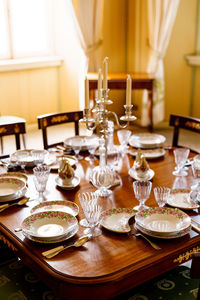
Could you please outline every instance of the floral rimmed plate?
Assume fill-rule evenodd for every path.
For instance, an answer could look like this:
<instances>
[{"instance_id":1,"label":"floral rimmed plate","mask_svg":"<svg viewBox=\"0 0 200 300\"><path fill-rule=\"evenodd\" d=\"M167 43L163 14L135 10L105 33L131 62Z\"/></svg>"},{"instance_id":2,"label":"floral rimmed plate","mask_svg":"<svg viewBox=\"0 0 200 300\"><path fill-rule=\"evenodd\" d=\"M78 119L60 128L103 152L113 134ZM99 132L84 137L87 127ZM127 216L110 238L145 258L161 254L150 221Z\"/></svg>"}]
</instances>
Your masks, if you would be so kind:
<instances>
[{"instance_id":1,"label":"floral rimmed plate","mask_svg":"<svg viewBox=\"0 0 200 300\"><path fill-rule=\"evenodd\" d=\"M15 178L11 178L7 177L8 178L3 177L1 178L0 179L0 200L8 200L12 199L13 200L12 198L16 196L15 195L24 189L26 185L24 181L20 179Z\"/></svg>"},{"instance_id":2,"label":"floral rimmed plate","mask_svg":"<svg viewBox=\"0 0 200 300\"><path fill-rule=\"evenodd\" d=\"M145 157L147 159L156 159L164 156L166 152L165 149L161 148L157 148L153 149L142 149L141 152ZM138 149L131 149L127 152L131 155L134 156L136 156L138 151L136 150Z\"/></svg>"},{"instance_id":3,"label":"floral rimmed plate","mask_svg":"<svg viewBox=\"0 0 200 300\"><path fill-rule=\"evenodd\" d=\"M136 180L140 180L138 181L143 180L141 181L151 180L154 176L155 172L151 169L148 170L144 175L145 176L142 176L139 174L138 173L134 168L130 168L128 172L131 177Z\"/></svg>"},{"instance_id":4,"label":"floral rimmed plate","mask_svg":"<svg viewBox=\"0 0 200 300\"><path fill-rule=\"evenodd\" d=\"M170 196L167 201L167 204L173 207L175 207L183 209L187 209L187 210L199 208L199 205L193 201L191 197L190 198L191 190L189 189L172 189L170 195Z\"/></svg>"},{"instance_id":5,"label":"floral rimmed plate","mask_svg":"<svg viewBox=\"0 0 200 300\"><path fill-rule=\"evenodd\" d=\"M60 200L56 200L54 201L46 201L35 206L31 209L31 214L34 213L36 213L44 211L60 211L68 213L74 216L77 216L79 212L79 208L78 205L70 201Z\"/></svg>"},{"instance_id":6,"label":"floral rimmed plate","mask_svg":"<svg viewBox=\"0 0 200 300\"><path fill-rule=\"evenodd\" d=\"M140 134L135 134L131 136L129 140L129 144L133 147L138 148L154 148L162 146L163 143L165 142L166 138L162 135L151 133L138 133Z\"/></svg>"},{"instance_id":7,"label":"floral rimmed plate","mask_svg":"<svg viewBox=\"0 0 200 300\"><path fill-rule=\"evenodd\" d=\"M28 181L28 176L22 173L18 172L10 172L8 173L0 174L0 178L15 178L23 180L25 183Z\"/></svg>"},{"instance_id":8,"label":"floral rimmed plate","mask_svg":"<svg viewBox=\"0 0 200 300\"><path fill-rule=\"evenodd\" d=\"M24 232L23 231L24 236L32 241L39 243L43 243L47 244L52 243L57 243L62 242L74 236L77 232L79 228L79 226L77 225L73 228L74 229L65 235L57 238L58 237L56 237L49 239L40 238L34 237Z\"/></svg>"},{"instance_id":9,"label":"floral rimmed plate","mask_svg":"<svg viewBox=\"0 0 200 300\"><path fill-rule=\"evenodd\" d=\"M80 182L80 178L77 176L74 177L71 182L67 184L63 183L62 179L58 176L57 176L55 180L57 185L63 189L65 190L69 190L73 189L78 186Z\"/></svg>"},{"instance_id":10,"label":"floral rimmed plate","mask_svg":"<svg viewBox=\"0 0 200 300\"><path fill-rule=\"evenodd\" d=\"M47 211L45 212L41 212L33 214L24 219L21 225L22 231L24 233L29 236L33 238L45 240L56 240L64 237L74 230L74 229L78 224L77 218L67 213L58 211Z\"/></svg>"},{"instance_id":11,"label":"floral rimmed plate","mask_svg":"<svg viewBox=\"0 0 200 300\"><path fill-rule=\"evenodd\" d=\"M130 231L131 229L128 223L129 219L135 215L136 211L136 210L128 208L113 208L115 209L111 209L104 211L101 215L101 219L100 224L105 228L111 231L117 232L120 233L126 233Z\"/></svg>"},{"instance_id":12,"label":"floral rimmed plate","mask_svg":"<svg viewBox=\"0 0 200 300\"><path fill-rule=\"evenodd\" d=\"M191 218L185 213L179 209L178 208L158 207L151 207L153 208L146 209L136 213L135 220L137 224L145 230L149 230L154 234L162 233L162 235L166 235L174 233L174 234L188 228L191 224Z\"/></svg>"},{"instance_id":13,"label":"floral rimmed plate","mask_svg":"<svg viewBox=\"0 0 200 300\"><path fill-rule=\"evenodd\" d=\"M136 223L134 227L143 233L152 237L164 239L172 239L182 237L189 233L192 227L191 225L187 227L187 228L175 233L168 234L164 234L157 232L158 233L153 233L153 232L144 228L140 226Z\"/></svg>"}]
</instances>

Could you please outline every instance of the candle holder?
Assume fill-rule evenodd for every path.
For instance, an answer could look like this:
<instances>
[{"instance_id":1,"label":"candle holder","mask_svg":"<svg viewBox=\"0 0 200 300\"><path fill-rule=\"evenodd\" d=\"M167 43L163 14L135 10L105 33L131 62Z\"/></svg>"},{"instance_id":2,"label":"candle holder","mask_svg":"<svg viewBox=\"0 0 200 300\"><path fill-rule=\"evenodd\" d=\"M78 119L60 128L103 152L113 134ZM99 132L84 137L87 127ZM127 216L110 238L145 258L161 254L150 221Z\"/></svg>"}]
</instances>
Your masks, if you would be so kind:
<instances>
[{"instance_id":1,"label":"candle holder","mask_svg":"<svg viewBox=\"0 0 200 300\"><path fill-rule=\"evenodd\" d=\"M110 134L109 127L109 117L114 117L114 119L118 127L122 129L126 128L129 124L131 122L136 120L136 117L132 115L132 111L133 105L124 105L125 111L125 115L123 115L120 119L122 121L127 123L125 124L120 124L120 122L118 117L116 113L108 110L106 107L114 102L108 98L108 95L109 89L103 90L105 89L101 89L101 93L102 97L100 99L96 98L95 101L95 106L92 110L88 109L84 109L83 118L79 122L85 123L87 128L88 129L93 131L96 130L100 136L104 138L105 142L106 150L106 162L107 160L107 143L109 132Z\"/></svg>"}]
</instances>

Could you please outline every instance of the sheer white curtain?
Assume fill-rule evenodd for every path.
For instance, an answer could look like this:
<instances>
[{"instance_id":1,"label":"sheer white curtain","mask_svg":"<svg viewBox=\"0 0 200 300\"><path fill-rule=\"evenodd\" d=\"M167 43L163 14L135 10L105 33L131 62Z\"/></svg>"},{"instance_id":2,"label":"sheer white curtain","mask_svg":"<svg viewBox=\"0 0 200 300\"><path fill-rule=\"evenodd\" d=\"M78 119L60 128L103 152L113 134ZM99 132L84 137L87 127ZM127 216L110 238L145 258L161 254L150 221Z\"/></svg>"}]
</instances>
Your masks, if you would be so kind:
<instances>
[{"instance_id":1,"label":"sheer white curtain","mask_svg":"<svg viewBox=\"0 0 200 300\"><path fill-rule=\"evenodd\" d=\"M153 105L153 123L156 124L164 119L164 78L163 59L165 55L168 45L177 12L179 3L179 0L147 0L148 16L148 39L149 43L150 53L147 65L147 73L154 73L156 78L155 83ZM141 120L142 125L145 126L149 124L148 105L143 105ZM146 95L144 95L143 104L147 101Z\"/></svg>"},{"instance_id":2,"label":"sheer white curtain","mask_svg":"<svg viewBox=\"0 0 200 300\"><path fill-rule=\"evenodd\" d=\"M82 48L85 54L87 59L86 61L85 72L90 71L97 71L100 66L101 60L101 52L100 52L102 41L102 30L103 10L104 0L74 0L72 1L75 13L75 21L77 29L79 40Z\"/></svg>"}]
</instances>

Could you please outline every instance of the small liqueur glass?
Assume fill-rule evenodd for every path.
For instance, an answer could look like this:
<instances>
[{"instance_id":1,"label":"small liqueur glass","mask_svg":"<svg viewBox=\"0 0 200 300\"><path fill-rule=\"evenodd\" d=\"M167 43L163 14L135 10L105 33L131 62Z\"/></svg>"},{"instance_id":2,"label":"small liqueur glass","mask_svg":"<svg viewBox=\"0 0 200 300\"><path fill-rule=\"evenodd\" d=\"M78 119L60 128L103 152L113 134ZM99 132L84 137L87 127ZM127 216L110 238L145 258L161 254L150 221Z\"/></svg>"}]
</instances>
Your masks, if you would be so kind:
<instances>
[{"instance_id":1,"label":"small liqueur glass","mask_svg":"<svg viewBox=\"0 0 200 300\"><path fill-rule=\"evenodd\" d=\"M169 199L170 192L171 190L169 188L160 186L158 187L156 187L153 189L154 193L155 199L159 207L164 207L167 202L168 197Z\"/></svg>"},{"instance_id":2,"label":"small liqueur glass","mask_svg":"<svg viewBox=\"0 0 200 300\"><path fill-rule=\"evenodd\" d=\"M149 198L152 186L152 182L150 181L137 181L133 182L133 188L136 199L139 201L139 205L133 208L139 211L140 211L144 209L149 208L149 207L145 205L146 200Z\"/></svg>"},{"instance_id":3,"label":"small liqueur glass","mask_svg":"<svg viewBox=\"0 0 200 300\"><path fill-rule=\"evenodd\" d=\"M35 187L37 191L39 194L37 201L40 202L44 201L44 192L46 189L46 187L50 172L50 167L49 167L45 165L41 165L43 166L38 166L34 168L33 169L33 178L35 185Z\"/></svg>"},{"instance_id":4,"label":"small liqueur glass","mask_svg":"<svg viewBox=\"0 0 200 300\"><path fill-rule=\"evenodd\" d=\"M189 174L186 172L187 171L183 169L188 157L190 150L185 148L178 148L173 151L176 165L176 167L172 174L176 176L186 176Z\"/></svg>"},{"instance_id":5,"label":"small liqueur glass","mask_svg":"<svg viewBox=\"0 0 200 300\"><path fill-rule=\"evenodd\" d=\"M84 230L84 234L91 235L92 237L99 236L102 232L100 228L98 227L102 210L101 206L97 204L98 197L97 197L96 193L90 192L83 192L85 193L80 193L78 196L79 200L85 216L88 223L88 228Z\"/></svg>"}]
</instances>

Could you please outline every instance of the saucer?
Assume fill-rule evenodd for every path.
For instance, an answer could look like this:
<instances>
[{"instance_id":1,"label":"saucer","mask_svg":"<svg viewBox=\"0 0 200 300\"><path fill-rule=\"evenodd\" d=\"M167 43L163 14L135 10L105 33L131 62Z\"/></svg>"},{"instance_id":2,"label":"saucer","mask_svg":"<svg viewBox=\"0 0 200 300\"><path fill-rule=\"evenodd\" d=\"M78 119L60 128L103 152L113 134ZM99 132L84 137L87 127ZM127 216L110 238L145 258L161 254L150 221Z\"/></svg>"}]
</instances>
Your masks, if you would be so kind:
<instances>
[{"instance_id":1,"label":"saucer","mask_svg":"<svg viewBox=\"0 0 200 300\"><path fill-rule=\"evenodd\" d=\"M74 189L74 188L78 186L80 182L80 178L77 176L74 177L70 183L63 183L62 179L58 176L57 176L55 180L57 185L63 189L68 190Z\"/></svg>"},{"instance_id":2,"label":"saucer","mask_svg":"<svg viewBox=\"0 0 200 300\"><path fill-rule=\"evenodd\" d=\"M128 172L130 176L136 180L141 181L141 180L144 181L151 180L154 176L155 172L151 169L149 169L145 175L146 176L139 176L137 172L134 168L129 169L129 172Z\"/></svg>"}]
</instances>

